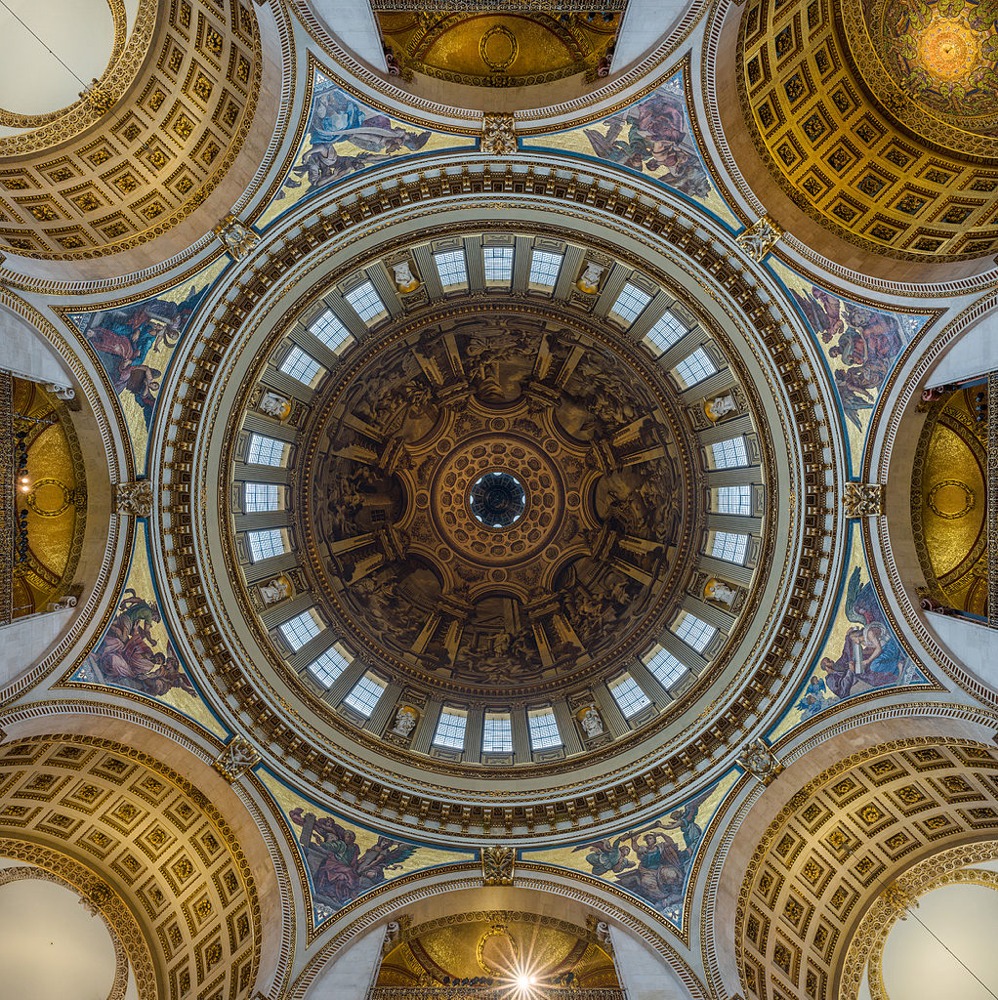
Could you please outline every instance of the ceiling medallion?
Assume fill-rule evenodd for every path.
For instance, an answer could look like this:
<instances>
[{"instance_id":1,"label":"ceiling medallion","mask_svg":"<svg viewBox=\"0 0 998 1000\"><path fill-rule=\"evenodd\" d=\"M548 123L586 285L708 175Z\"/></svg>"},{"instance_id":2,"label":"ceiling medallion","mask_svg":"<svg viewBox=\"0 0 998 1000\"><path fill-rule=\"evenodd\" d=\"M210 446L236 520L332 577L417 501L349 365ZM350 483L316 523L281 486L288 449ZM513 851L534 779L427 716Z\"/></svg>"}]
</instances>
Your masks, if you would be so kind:
<instances>
[{"instance_id":1,"label":"ceiling medallion","mask_svg":"<svg viewBox=\"0 0 998 1000\"><path fill-rule=\"evenodd\" d=\"M501 24L495 24L482 35L479 47L479 53L482 60L489 69L497 73L505 72L513 63L516 59L519 47L515 34L508 28Z\"/></svg>"},{"instance_id":2,"label":"ceiling medallion","mask_svg":"<svg viewBox=\"0 0 998 1000\"><path fill-rule=\"evenodd\" d=\"M492 471L482 475L473 483L468 495L469 506L473 515L482 525L495 529L506 529L518 521L526 508L527 495L522 483L516 476L504 471Z\"/></svg>"},{"instance_id":3,"label":"ceiling medallion","mask_svg":"<svg viewBox=\"0 0 998 1000\"><path fill-rule=\"evenodd\" d=\"M941 81L954 81L968 75L981 58L980 39L974 31L960 21L936 17L916 38L917 60L930 75Z\"/></svg>"},{"instance_id":4,"label":"ceiling medallion","mask_svg":"<svg viewBox=\"0 0 998 1000\"><path fill-rule=\"evenodd\" d=\"M331 598L326 608L346 640L369 660L408 682L508 700L512 682L523 695L601 669L654 638L692 561L678 558L696 535L683 527L705 515L693 504L677 424L646 375L577 332L534 317L448 321L371 351L327 397L309 437L332 447L314 446L304 495L325 498L317 509L299 512L314 560L315 593Z\"/></svg>"},{"instance_id":5,"label":"ceiling medallion","mask_svg":"<svg viewBox=\"0 0 998 1000\"><path fill-rule=\"evenodd\" d=\"M995 85L998 80L998 28L986 4L945 0L914 5L898 0L886 0L883 11L882 36L878 43L883 47L884 64L901 88L929 108L946 114L975 117L994 114L996 110Z\"/></svg>"}]
</instances>

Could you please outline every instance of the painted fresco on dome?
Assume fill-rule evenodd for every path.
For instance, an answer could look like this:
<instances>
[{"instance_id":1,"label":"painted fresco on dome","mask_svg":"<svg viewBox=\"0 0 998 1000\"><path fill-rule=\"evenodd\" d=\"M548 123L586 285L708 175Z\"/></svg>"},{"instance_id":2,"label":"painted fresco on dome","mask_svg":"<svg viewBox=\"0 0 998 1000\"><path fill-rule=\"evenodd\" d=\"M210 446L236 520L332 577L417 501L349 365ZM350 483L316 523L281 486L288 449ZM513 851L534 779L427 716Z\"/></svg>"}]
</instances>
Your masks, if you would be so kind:
<instances>
[{"instance_id":1,"label":"painted fresco on dome","mask_svg":"<svg viewBox=\"0 0 998 1000\"><path fill-rule=\"evenodd\" d=\"M313 78L311 103L305 136L294 158L294 164L278 192L257 221L257 227L261 229L301 200L361 171L392 160L443 149L470 148L477 144L477 139L412 126L368 106L342 89L327 75L316 68Z\"/></svg>"},{"instance_id":2,"label":"painted fresco on dome","mask_svg":"<svg viewBox=\"0 0 998 1000\"><path fill-rule=\"evenodd\" d=\"M174 351L211 284L228 262L228 257L217 261L170 289L138 302L88 313L71 313L68 318L94 350L119 400L131 436L137 469L144 470L150 428L163 379Z\"/></svg>"},{"instance_id":3,"label":"painted fresco on dome","mask_svg":"<svg viewBox=\"0 0 998 1000\"><path fill-rule=\"evenodd\" d=\"M706 164L697 146L686 97L683 71L679 71L644 98L627 108L593 124L543 136L524 138L520 143L521 148L575 153L591 159L606 161L653 179L707 208L735 228L741 225L712 183Z\"/></svg>"},{"instance_id":4,"label":"painted fresco on dome","mask_svg":"<svg viewBox=\"0 0 998 1000\"><path fill-rule=\"evenodd\" d=\"M152 577L146 523L140 519L137 524L132 560L125 585L108 627L98 643L71 677L71 681L123 690L166 704L192 718L211 732L224 738L227 734L204 703L181 661L163 618Z\"/></svg>"},{"instance_id":5,"label":"painted fresco on dome","mask_svg":"<svg viewBox=\"0 0 998 1000\"><path fill-rule=\"evenodd\" d=\"M386 882L415 872L451 864L477 861L477 852L452 850L396 838L357 824L316 805L261 768L258 773L280 808L290 835L302 857L307 875L313 910L313 926L318 927L346 905Z\"/></svg>"},{"instance_id":6,"label":"painted fresco on dome","mask_svg":"<svg viewBox=\"0 0 998 1000\"><path fill-rule=\"evenodd\" d=\"M705 830L738 777L734 770L705 791L654 819L608 835L597 841L590 841L574 846L521 851L522 860L558 866L599 878L619 889L643 900L680 931L683 927L685 903L696 858Z\"/></svg>"},{"instance_id":7,"label":"painted fresco on dome","mask_svg":"<svg viewBox=\"0 0 998 1000\"><path fill-rule=\"evenodd\" d=\"M873 409L890 372L903 349L927 323L929 316L891 312L852 302L811 283L780 263L772 262L773 269L783 281L824 355L840 404L849 445L852 474L857 475Z\"/></svg>"},{"instance_id":8,"label":"painted fresco on dome","mask_svg":"<svg viewBox=\"0 0 998 1000\"><path fill-rule=\"evenodd\" d=\"M903 649L887 620L870 578L858 523L854 520L849 523L850 551L841 584L837 609L823 647L813 663L807 679L793 697L790 708L769 736L770 742L841 701L872 691L931 683Z\"/></svg>"}]
</instances>

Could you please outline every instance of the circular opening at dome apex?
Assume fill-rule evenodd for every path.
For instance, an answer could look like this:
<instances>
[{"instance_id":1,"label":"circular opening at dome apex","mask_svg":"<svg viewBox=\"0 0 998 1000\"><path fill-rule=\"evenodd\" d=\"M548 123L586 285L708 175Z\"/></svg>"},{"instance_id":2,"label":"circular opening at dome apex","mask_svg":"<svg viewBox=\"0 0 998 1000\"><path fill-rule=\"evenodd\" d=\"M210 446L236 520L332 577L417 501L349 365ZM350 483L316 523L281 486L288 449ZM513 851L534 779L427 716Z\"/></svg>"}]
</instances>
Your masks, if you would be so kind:
<instances>
[{"instance_id":1,"label":"circular opening at dome apex","mask_svg":"<svg viewBox=\"0 0 998 1000\"><path fill-rule=\"evenodd\" d=\"M494 471L481 475L471 486L468 499L472 514L482 525L495 529L508 528L521 518L526 507L526 491L520 480L508 472Z\"/></svg>"}]
</instances>

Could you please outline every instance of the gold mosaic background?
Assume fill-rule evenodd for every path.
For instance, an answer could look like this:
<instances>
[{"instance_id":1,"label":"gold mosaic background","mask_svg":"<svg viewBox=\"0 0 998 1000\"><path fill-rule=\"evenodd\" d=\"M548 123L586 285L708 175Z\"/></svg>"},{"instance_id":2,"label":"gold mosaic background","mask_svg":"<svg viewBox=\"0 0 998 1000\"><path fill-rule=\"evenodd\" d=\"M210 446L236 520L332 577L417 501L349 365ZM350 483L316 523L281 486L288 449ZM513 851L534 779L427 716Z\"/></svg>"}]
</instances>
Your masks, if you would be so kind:
<instances>
[{"instance_id":1,"label":"gold mosaic background","mask_svg":"<svg viewBox=\"0 0 998 1000\"><path fill-rule=\"evenodd\" d=\"M542 982L564 979L570 972L574 986L584 989L620 988L612 959L605 949L591 939L592 931L549 917L513 911L481 911L457 914L403 931L402 940L384 956L375 986L399 989L440 986L446 980L479 979L508 980L518 973L532 975Z\"/></svg>"},{"instance_id":2,"label":"gold mosaic background","mask_svg":"<svg viewBox=\"0 0 998 1000\"><path fill-rule=\"evenodd\" d=\"M262 66L256 19L251 4L230 0L217 4L202 0L179 0L161 7L145 66L134 86L138 89L135 101L104 117L97 128L51 135L45 147L30 154L0 157L0 246L25 256L47 258L91 257L122 250L167 231L207 197L237 154L253 114Z\"/></svg>"},{"instance_id":3,"label":"gold mosaic background","mask_svg":"<svg viewBox=\"0 0 998 1000\"><path fill-rule=\"evenodd\" d=\"M802 209L849 241L903 259L954 260L984 256L998 250L998 148L993 139L974 143L967 132L956 148L967 152L974 144L980 163L952 152L953 132L925 114L908 123L914 133L900 129L893 116L867 98L867 84L841 40L842 20L862 15L829 0L763 0L748 5L739 28L739 87L744 113L757 146L779 183ZM889 112L900 112L909 103L895 96ZM948 149L929 138L934 134L951 145ZM863 66L881 66L873 57Z\"/></svg>"},{"instance_id":4,"label":"gold mosaic background","mask_svg":"<svg viewBox=\"0 0 998 1000\"><path fill-rule=\"evenodd\" d=\"M536 12L511 15L381 11L376 13L385 45L391 48L404 78L411 79L413 72L457 83L476 86L522 86L548 82L584 72L594 80L601 62L612 50L622 15L616 11L551 14Z\"/></svg>"},{"instance_id":5,"label":"gold mosaic background","mask_svg":"<svg viewBox=\"0 0 998 1000\"><path fill-rule=\"evenodd\" d=\"M86 518L86 484L82 452L65 406L35 383L13 378L13 411L25 419L15 420L15 428L26 431L28 482L29 493L18 490L15 495L15 508L27 511L28 560L14 566L12 589L13 618L44 611L50 602L58 599L71 585L81 555Z\"/></svg>"},{"instance_id":6,"label":"gold mosaic background","mask_svg":"<svg viewBox=\"0 0 998 1000\"><path fill-rule=\"evenodd\" d=\"M944 606L987 617L988 600L987 503L985 473L987 462L988 420L977 420L978 394L986 405L987 385L983 383L951 393L931 405L919 441L912 487L912 516L913 532L922 570L931 596Z\"/></svg>"}]
</instances>

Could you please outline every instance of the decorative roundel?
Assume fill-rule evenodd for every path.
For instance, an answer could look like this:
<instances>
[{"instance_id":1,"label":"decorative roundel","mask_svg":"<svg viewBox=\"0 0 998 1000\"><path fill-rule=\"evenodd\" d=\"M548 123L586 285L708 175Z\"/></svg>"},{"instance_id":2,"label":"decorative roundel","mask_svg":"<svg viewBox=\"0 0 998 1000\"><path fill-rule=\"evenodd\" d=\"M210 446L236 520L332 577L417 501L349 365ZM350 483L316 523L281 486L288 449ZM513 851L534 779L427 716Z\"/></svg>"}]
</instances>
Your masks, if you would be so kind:
<instances>
[{"instance_id":1,"label":"decorative roundel","mask_svg":"<svg viewBox=\"0 0 998 1000\"><path fill-rule=\"evenodd\" d=\"M469 506L474 517L484 526L499 530L508 528L519 520L527 506L527 494L521 481L510 473L503 471L484 472L472 485L468 494Z\"/></svg>"},{"instance_id":2,"label":"decorative roundel","mask_svg":"<svg viewBox=\"0 0 998 1000\"><path fill-rule=\"evenodd\" d=\"M564 491L557 468L549 456L530 441L501 433L476 437L460 445L442 461L431 491L433 518L440 532L441 540L467 559L500 566L522 562L535 556L546 545L561 523Z\"/></svg>"}]
</instances>

